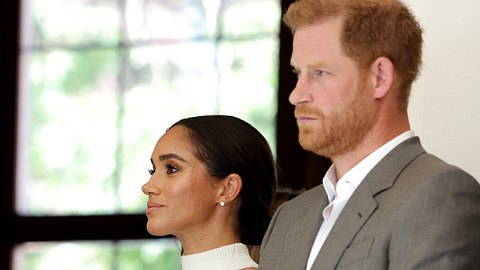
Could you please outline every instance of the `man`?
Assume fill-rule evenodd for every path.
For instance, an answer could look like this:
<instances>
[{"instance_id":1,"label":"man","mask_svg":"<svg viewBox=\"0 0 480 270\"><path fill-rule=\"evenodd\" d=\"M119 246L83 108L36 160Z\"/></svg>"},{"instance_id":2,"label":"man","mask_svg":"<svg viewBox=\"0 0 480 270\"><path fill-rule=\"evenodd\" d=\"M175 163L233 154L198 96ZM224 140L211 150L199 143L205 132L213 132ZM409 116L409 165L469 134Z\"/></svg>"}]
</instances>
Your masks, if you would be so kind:
<instances>
[{"instance_id":1,"label":"man","mask_svg":"<svg viewBox=\"0 0 480 270\"><path fill-rule=\"evenodd\" d=\"M315 187L279 207L262 242L259 269L288 270L303 269L353 269L357 270L396 269L480 269L480 185L472 176L426 152L410 128L407 110L410 89L420 70L422 50L422 31L417 21L405 5L398 0L299 0L290 6L283 19L293 34L293 46L291 64L298 77L297 83L288 100L294 105L299 132L299 142L303 148L331 159L333 163L323 179L323 185Z\"/></svg>"}]
</instances>

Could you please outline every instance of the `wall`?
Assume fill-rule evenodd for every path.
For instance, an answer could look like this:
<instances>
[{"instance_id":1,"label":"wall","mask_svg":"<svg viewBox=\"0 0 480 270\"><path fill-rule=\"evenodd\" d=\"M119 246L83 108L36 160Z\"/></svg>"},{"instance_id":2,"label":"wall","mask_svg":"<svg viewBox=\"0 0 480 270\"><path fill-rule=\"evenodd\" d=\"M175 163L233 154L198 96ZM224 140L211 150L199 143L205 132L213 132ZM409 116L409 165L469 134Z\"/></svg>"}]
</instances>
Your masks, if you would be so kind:
<instances>
[{"instance_id":1,"label":"wall","mask_svg":"<svg viewBox=\"0 0 480 270\"><path fill-rule=\"evenodd\" d=\"M409 109L412 127L416 134L420 136L424 146L427 150L448 162L457 165L471 174L480 182L480 69L480 26L480 2L468 0L447 1L443 0L405 0L416 15L424 29L424 63L421 76L414 86Z\"/></svg>"}]
</instances>

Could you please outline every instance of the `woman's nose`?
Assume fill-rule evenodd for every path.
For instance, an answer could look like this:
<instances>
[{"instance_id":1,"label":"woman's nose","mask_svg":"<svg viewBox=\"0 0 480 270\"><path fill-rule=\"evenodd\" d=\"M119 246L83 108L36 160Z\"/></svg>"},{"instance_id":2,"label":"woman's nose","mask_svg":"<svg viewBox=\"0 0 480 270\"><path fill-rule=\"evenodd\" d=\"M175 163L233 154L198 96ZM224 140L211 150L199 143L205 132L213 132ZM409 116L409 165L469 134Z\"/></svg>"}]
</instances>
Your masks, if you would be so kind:
<instances>
[{"instance_id":1,"label":"woman's nose","mask_svg":"<svg viewBox=\"0 0 480 270\"><path fill-rule=\"evenodd\" d=\"M148 182L142 185L142 191L145 195L149 195L156 194L156 193L158 189L159 188L155 188L152 184L150 179Z\"/></svg>"}]
</instances>

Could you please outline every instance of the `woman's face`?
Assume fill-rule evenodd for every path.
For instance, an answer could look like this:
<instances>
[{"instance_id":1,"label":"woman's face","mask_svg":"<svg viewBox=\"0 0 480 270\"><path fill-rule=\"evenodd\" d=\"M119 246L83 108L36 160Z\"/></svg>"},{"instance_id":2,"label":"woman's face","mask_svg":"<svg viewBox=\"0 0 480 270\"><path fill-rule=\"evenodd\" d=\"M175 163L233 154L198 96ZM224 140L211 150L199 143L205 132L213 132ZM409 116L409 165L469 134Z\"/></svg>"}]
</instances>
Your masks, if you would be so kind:
<instances>
[{"instance_id":1,"label":"woman's face","mask_svg":"<svg viewBox=\"0 0 480 270\"><path fill-rule=\"evenodd\" d=\"M207 170L204 164L194 156L190 141L188 137L188 129L182 126L174 126L165 133L158 141L151 156L152 165L151 176L148 182L142 186L142 190L148 197L148 206L146 213L148 218L147 229L150 234L160 236L171 234L180 239L189 234L195 234L202 230L212 217L217 203L217 189L218 185L215 179L207 174Z\"/></svg>"}]
</instances>

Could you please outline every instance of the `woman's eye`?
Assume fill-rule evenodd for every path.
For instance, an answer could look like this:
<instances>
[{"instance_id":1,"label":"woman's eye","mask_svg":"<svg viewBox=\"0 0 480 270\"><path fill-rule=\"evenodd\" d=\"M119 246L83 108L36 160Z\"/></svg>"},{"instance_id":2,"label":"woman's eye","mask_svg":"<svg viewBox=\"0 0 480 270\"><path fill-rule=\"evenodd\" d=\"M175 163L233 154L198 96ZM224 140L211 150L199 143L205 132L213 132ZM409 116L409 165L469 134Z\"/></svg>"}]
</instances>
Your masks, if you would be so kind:
<instances>
[{"instance_id":1,"label":"woman's eye","mask_svg":"<svg viewBox=\"0 0 480 270\"><path fill-rule=\"evenodd\" d=\"M178 170L175 166L171 165L167 165L167 174L172 174L178 172Z\"/></svg>"},{"instance_id":2,"label":"woman's eye","mask_svg":"<svg viewBox=\"0 0 480 270\"><path fill-rule=\"evenodd\" d=\"M148 169L148 173L151 175L153 175L155 172L155 170L153 169Z\"/></svg>"}]
</instances>

